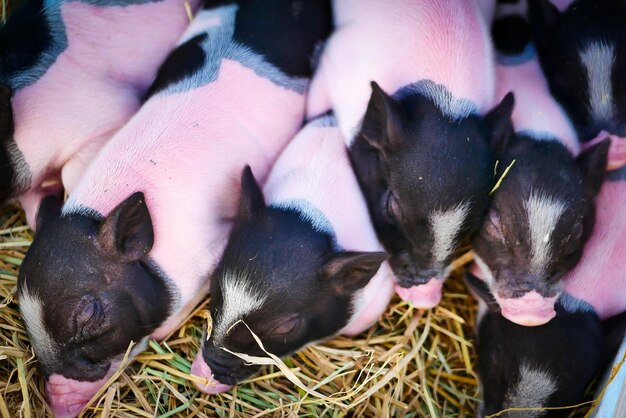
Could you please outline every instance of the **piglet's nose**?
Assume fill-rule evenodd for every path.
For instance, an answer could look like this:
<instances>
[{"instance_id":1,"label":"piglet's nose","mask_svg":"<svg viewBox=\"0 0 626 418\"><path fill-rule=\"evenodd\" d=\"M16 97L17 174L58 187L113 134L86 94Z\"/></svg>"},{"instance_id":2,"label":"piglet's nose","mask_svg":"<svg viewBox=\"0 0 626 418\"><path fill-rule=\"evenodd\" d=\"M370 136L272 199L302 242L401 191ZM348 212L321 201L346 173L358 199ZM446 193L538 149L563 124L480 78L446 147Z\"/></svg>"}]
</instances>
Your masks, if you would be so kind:
<instances>
[{"instance_id":1,"label":"piglet's nose","mask_svg":"<svg viewBox=\"0 0 626 418\"><path fill-rule=\"evenodd\" d=\"M412 302L415 307L420 308L427 309L437 306L441 299L442 287L442 280L432 279L427 283L407 288L403 287L398 284L395 285L395 289L397 293L403 300Z\"/></svg>"},{"instance_id":2,"label":"piglet's nose","mask_svg":"<svg viewBox=\"0 0 626 418\"><path fill-rule=\"evenodd\" d=\"M191 374L206 378L209 382L205 384L194 382L195 385L199 390L208 394L215 394L224 392L230 389L233 386L220 383L213 376L213 374L210 368L203 359L202 352L200 351L195 358L191 368Z\"/></svg>"},{"instance_id":3,"label":"piglet's nose","mask_svg":"<svg viewBox=\"0 0 626 418\"><path fill-rule=\"evenodd\" d=\"M58 374L52 374L46 384L47 399L56 418L72 418L77 416L88 404L93 395L106 383L108 376L95 382L81 381L70 379Z\"/></svg>"},{"instance_id":4,"label":"piglet's nose","mask_svg":"<svg viewBox=\"0 0 626 418\"><path fill-rule=\"evenodd\" d=\"M496 300L501 308L502 314L505 318L517 324L525 326L538 326L546 323L556 316L556 312L554 306L559 295L548 298L540 295L537 291L533 290L518 298L502 298L496 295Z\"/></svg>"}]
</instances>

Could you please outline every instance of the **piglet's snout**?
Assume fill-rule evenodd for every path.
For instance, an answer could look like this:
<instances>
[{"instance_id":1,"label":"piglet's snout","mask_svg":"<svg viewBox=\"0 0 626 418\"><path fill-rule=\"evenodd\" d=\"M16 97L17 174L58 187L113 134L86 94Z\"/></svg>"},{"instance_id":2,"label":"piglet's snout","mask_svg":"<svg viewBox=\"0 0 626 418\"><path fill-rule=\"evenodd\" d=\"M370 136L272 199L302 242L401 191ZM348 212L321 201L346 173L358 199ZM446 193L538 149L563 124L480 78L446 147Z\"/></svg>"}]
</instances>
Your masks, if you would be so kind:
<instances>
[{"instance_id":1,"label":"piglet's snout","mask_svg":"<svg viewBox=\"0 0 626 418\"><path fill-rule=\"evenodd\" d=\"M72 418L78 416L81 411L87 406L90 400L95 394L106 382L109 376L94 382L84 381L79 381L56 374L52 374L49 378L46 384L46 389L48 402L56 418Z\"/></svg>"},{"instance_id":2,"label":"piglet's snout","mask_svg":"<svg viewBox=\"0 0 626 418\"><path fill-rule=\"evenodd\" d=\"M210 368L204 360L201 351L200 351L195 358L191 368L191 374L201 377L206 378L208 382L204 384L198 382L194 382L195 386L201 391L210 394L215 394L224 392L230 389L233 386L220 383L214 377Z\"/></svg>"},{"instance_id":3,"label":"piglet's snout","mask_svg":"<svg viewBox=\"0 0 626 418\"><path fill-rule=\"evenodd\" d=\"M403 287L398 284L395 285L395 289L397 293L403 300L412 302L415 307L427 309L432 308L438 305L441 299L442 287L443 281L438 279L433 278L425 284L409 287L410 288Z\"/></svg>"},{"instance_id":4,"label":"piglet's snout","mask_svg":"<svg viewBox=\"0 0 626 418\"><path fill-rule=\"evenodd\" d=\"M525 326L537 326L545 324L555 317L556 313L554 306L558 296L550 297L544 297L534 290L518 298L501 298L496 295L496 299L502 311L502 315L507 319L517 324Z\"/></svg>"}]
</instances>

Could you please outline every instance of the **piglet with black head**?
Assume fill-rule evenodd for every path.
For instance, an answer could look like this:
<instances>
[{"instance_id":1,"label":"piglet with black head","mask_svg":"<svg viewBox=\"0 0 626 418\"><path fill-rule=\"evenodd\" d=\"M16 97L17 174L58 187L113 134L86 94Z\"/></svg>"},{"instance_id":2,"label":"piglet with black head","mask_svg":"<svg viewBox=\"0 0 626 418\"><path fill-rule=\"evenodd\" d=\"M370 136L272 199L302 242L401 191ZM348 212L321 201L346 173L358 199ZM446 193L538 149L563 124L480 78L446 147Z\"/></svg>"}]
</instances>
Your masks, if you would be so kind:
<instances>
[{"instance_id":1,"label":"piglet with black head","mask_svg":"<svg viewBox=\"0 0 626 418\"><path fill-rule=\"evenodd\" d=\"M552 92L568 113L583 144L583 148L609 137L611 142L608 160L610 169L616 169L626 165L626 76L626 28L624 24L626 17L626 2L610 0L596 0L560 1L556 5L547 0L529 0L529 15L540 60Z\"/></svg>"},{"instance_id":2,"label":"piglet with black head","mask_svg":"<svg viewBox=\"0 0 626 418\"><path fill-rule=\"evenodd\" d=\"M307 113L311 116L333 109L349 147L351 160L367 202L377 234L391 257L390 264L398 280L396 290L403 299L410 300L418 307L433 307L439 303L443 281L448 275L452 259L478 229L487 211L495 161L490 144L500 141L492 127L509 116L498 107L487 115L494 104L494 69L491 43L481 8L476 1L396 0L391 3L374 0L339 0L334 2L335 31L325 47L310 89Z\"/></svg>"},{"instance_id":3,"label":"piglet with black head","mask_svg":"<svg viewBox=\"0 0 626 418\"><path fill-rule=\"evenodd\" d=\"M479 315L477 327L478 368L483 399L477 415L482 418L512 408L521 410L503 412L500 416L509 418L518 417L567 417L571 409L542 410L542 408L574 406L580 402L588 386L614 353L624 332L624 319L602 322L596 313L580 305L573 309L566 296L555 305L556 315L549 323L535 327L524 327L511 322L502 316L498 304L482 280L467 272L466 281L479 300Z\"/></svg>"},{"instance_id":4,"label":"piglet with black head","mask_svg":"<svg viewBox=\"0 0 626 418\"><path fill-rule=\"evenodd\" d=\"M504 177L501 185L493 194L493 201L486 220L472 242L479 263L505 318L522 325L540 325L555 317L554 303L562 289L561 278L577 264L594 223L594 199L603 181L609 141L594 145L579 155L580 147L574 130L567 116L551 95L529 39L529 29L522 15L502 17L494 22L494 41L499 50L496 72L497 94L513 105L513 97L509 91L515 91L515 103L511 124L502 125L504 140L498 148L497 177Z\"/></svg>"},{"instance_id":5,"label":"piglet with black head","mask_svg":"<svg viewBox=\"0 0 626 418\"><path fill-rule=\"evenodd\" d=\"M370 327L384 311L393 293L394 281L370 221L365 203L351 168L343 140L332 117L311 121L296 137L281 155L272 170L263 193L259 188L249 168L243 171L239 213L224 253L212 280L210 308L213 321L211 334L204 344L192 367L192 373L208 377L213 382L199 388L209 393L221 392L258 371L258 367L249 365L233 353L266 356L252 336L252 331L260 338L266 350L278 356L287 355L308 344L340 333L354 335Z\"/></svg>"}]
</instances>

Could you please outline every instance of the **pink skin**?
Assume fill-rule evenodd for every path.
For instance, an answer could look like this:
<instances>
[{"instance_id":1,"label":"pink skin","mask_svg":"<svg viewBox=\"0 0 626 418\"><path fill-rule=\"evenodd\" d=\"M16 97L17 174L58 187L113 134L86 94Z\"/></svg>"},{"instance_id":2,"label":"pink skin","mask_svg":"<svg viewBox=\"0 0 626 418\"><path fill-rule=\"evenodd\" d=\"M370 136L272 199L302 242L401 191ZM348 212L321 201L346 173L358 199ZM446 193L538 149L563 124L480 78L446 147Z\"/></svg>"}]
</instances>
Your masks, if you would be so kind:
<instances>
[{"instance_id":1,"label":"pink skin","mask_svg":"<svg viewBox=\"0 0 626 418\"><path fill-rule=\"evenodd\" d=\"M374 80L387 92L392 94L400 88L425 78L446 86L455 97L468 99L477 105L480 112L484 113L494 105L494 68L491 42L481 9L475 1L469 0L450 1L432 0L335 0L333 4L336 29L325 46L310 89L307 105L307 117L311 118L332 108L337 116L342 134L349 145L354 138L355 132L365 112L371 92L370 82Z\"/></svg>"},{"instance_id":2,"label":"pink skin","mask_svg":"<svg viewBox=\"0 0 626 418\"><path fill-rule=\"evenodd\" d=\"M580 151L580 146L574 128L564 111L551 95L546 80L536 57L522 64L509 66L501 65L496 66L496 101L500 101L511 90L515 95L515 105L512 116L512 121L516 132L527 131L533 131L550 134L559 140L575 157Z\"/></svg>"},{"instance_id":3,"label":"pink skin","mask_svg":"<svg viewBox=\"0 0 626 418\"><path fill-rule=\"evenodd\" d=\"M538 326L546 323L556 316L556 312L554 306L559 295L548 298L544 297L534 290L527 293L523 296L519 298L502 298L496 293L494 296L499 306L504 317L512 322L525 326Z\"/></svg>"},{"instance_id":4,"label":"pink skin","mask_svg":"<svg viewBox=\"0 0 626 418\"><path fill-rule=\"evenodd\" d=\"M56 418L71 418L77 416L87 405L93 396L107 381L112 373L108 373L104 378L94 382L78 381L66 378L57 374L50 375L46 385L46 391L48 402Z\"/></svg>"},{"instance_id":5,"label":"pink skin","mask_svg":"<svg viewBox=\"0 0 626 418\"><path fill-rule=\"evenodd\" d=\"M611 141L608 157L607 170L616 170L625 166L626 164L626 138L611 134L603 130L593 139L583 145L583 149L587 149L608 137Z\"/></svg>"},{"instance_id":6,"label":"pink skin","mask_svg":"<svg viewBox=\"0 0 626 418\"><path fill-rule=\"evenodd\" d=\"M402 300L411 302L415 306L421 309L429 309L438 305L442 296L442 292L443 280L439 280L433 278L428 283L407 288L402 287L396 283L395 290Z\"/></svg>"},{"instance_id":7,"label":"pink skin","mask_svg":"<svg viewBox=\"0 0 626 418\"><path fill-rule=\"evenodd\" d=\"M59 191L61 184L71 193L88 165L105 143L139 108L141 97L155 77L158 67L190 23L181 0L165 0L160 2L127 6L95 6L77 2L69 2L61 5L61 15L66 27L68 46L38 81L15 92L12 101L15 125L15 141L25 160L28 172L33 180L30 188L20 197L30 225L34 227L36 214L41 200L46 194L46 185L50 180L57 181ZM190 4L194 10L200 0L191 0Z\"/></svg>"},{"instance_id":8,"label":"pink skin","mask_svg":"<svg viewBox=\"0 0 626 418\"><path fill-rule=\"evenodd\" d=\"M229 390L233 386L220 383L214 379L210 368L204 360L201 354L194 359L191 369L191 374L197 376L207 378L207 384L202 384L194 381L194 384L198 390L208 394L215 394L224 392Z\"/></svg>"},{"instance_id":9,"label":"pink skin","mask_svg":"<svg viewBox=\"0 0 626 418\"><path fill-rule=\"evenodd\" d=\"M596 199L596 222L593 232L584 249L582 257L574 270L564 277L564 290L571 295L592 305L602 321L626 310L626 246L623 241L626 236L626 180L614 181L607 180L603 185L599 194Z\"/></svg>"}]
</instances>

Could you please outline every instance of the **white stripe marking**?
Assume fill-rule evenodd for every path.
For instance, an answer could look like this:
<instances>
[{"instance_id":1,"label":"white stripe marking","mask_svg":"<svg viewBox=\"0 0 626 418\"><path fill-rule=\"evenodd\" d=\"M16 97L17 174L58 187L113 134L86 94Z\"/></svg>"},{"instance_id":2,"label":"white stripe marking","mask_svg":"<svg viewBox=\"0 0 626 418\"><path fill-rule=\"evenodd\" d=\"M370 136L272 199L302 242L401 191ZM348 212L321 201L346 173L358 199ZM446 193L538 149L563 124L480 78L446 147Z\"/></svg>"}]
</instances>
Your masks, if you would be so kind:
<instances>
[{"instance_id":1,"label":"white stripe marking","mask_svg":"<svg viewBox=\"0 0 626 418\"><path fill-rule=\"evenodd\" d=\"M519 373L519 379L516 385L511 388L505 395L504 408L538 408L545 407L546 400L557 390L557 381L549 372L533 368L525 363L521 363ZM523 416L530 418L537 417L543 415L544 411L523 411Z\"/></svg>"},{"instance_id":2,"label":"white stripe marking","mask_svg":"<svg viewBox=\"0 0 626 418\"><path fill-rule=\"evenodd\" d=\"M222 290L222 310L214 320L213 336L216 343L219 343L227 334L230 328L239 320L244 316L260 308L268 297L267 293L254 288L247 273L237 274L230 272L226 272L220 279Z\"/></svg>"},{"instance_id":3,"label":"white stripe marking","mask_svg":"<svg viewBox=\"0 0 626 418\"><path fill-rule=\"evenodd\" d=\"M530 197L525 203L525 207L527 212L529 228L529 237L531 241L531 259L530 261L531 271L536 274L544 274L552 254L550 239L559 219L566 207L565 203L553 197L539 194L531 193Z\"/></svg>"},{"instance_id":4,"label":"white stripe marking","mask_svg":"<svg viewBox=\"0 0 626 418\"><path fill-rule=\"evenodd\" d=\"M44 323L43 310L43 302L36 296L28 291L28 287L24 286L19 296L19 306L21 315L29 335L31 342L40 361L44 367L56 366L59 362L59 357L58 353L59 349L58 345L47 331Z\"/></svg>"},{"instance_id":5,"label":"white stripe marking","mask_svg":"<svg viewBox=\"0 0 626 418\"><path fill-rule=\"evenodd\" d=\"M593 117L597 121L608 121L614 117L614 107L611 76L615 58L613 46L602 42L593 42L585 50L580 52L580 59L586 69L589 93L589 109Z\"/></svg>"},{"instance_id":6,"label":"white stripe marking","mask_svg":"<svg viewBox=\"0 0 626 418\"><path fill-rule=\"evenodd\" d=\"M454 248L455 239L459 232L470 208L469 202L463 202L453 208L444 212L440 210L433 212L429 217L430 224L433 231L434 241L432 253L436 261L440 262L444 261L450 255Z\"/></svg>"}]
</instances>

